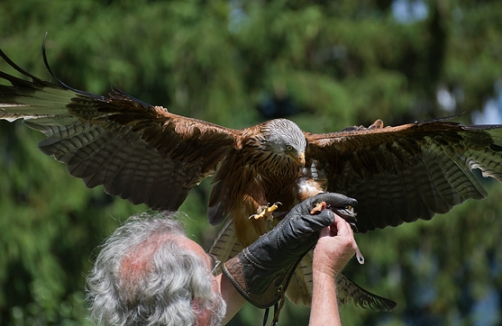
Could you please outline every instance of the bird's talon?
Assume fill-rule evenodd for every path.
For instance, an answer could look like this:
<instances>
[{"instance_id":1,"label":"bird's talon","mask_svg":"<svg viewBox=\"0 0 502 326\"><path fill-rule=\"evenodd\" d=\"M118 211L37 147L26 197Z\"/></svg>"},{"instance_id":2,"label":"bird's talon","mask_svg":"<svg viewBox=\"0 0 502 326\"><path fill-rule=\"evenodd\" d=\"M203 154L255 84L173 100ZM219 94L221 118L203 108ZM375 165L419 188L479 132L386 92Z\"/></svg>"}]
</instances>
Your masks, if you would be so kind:
<instances>
[{"instance_id":1,"label":"bird's talon","mask_svg":"<svg viewBox=\"0 0 502 326\"><path fill-rule=\"evenodd\" d=\"M279 205L283 205L282 204L281 202L276 202L271 206L266 208L266 210L270 213L271 213L278 209Z\"/></svg>"},{"instance_id":2,"label":"bird's talon","mask_svg":"<svg viewBox=\"0 0 502 326\"><path fill-rule=\"evenodd\" d=\"M278 209L279 205L283 205L282 204L281 202L276 202L270 206L260 206L257 213L250 216L249 219L253 218L256 220L258 220L262 218L266 218L266 219L269 224L273 221L274 217L272 213L276 210Z\"/></svg>"}]
</instances>

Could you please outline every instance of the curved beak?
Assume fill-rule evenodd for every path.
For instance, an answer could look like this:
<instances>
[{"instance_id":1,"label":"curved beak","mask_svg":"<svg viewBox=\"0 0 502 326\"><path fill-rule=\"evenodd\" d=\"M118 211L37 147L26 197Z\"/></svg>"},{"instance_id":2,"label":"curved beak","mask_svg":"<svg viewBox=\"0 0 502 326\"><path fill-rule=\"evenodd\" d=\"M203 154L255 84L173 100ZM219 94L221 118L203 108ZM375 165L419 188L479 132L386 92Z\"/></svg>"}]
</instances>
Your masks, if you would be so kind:
<instances>
[{"instance_id":1,"label":"curved beak","mask_svg":"<svg viewBox=\"0 0 502 326\"><path fill-rule=\"evenodd\" d=\"M304 167L306 162L305 158L305 154L304 152L300 152L296 160L301 167Z\"/></svg>"}]
</instances>

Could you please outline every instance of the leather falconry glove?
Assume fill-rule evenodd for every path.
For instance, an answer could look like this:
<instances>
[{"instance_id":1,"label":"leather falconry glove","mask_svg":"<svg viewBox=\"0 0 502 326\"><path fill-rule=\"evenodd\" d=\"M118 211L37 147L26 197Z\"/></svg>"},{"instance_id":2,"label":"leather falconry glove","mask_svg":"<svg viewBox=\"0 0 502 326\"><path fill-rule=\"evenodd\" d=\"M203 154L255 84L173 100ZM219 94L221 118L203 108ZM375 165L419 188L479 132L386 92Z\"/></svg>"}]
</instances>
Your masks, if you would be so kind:
<instances>
[{"instance_id":1,"label":"leather falconry glove","mask_svg":"<svg viewBox=\"0 0 502 326\"><path fill-rule=\"evenodd\" d=\"M224 273L247 301L260 308L267 308L275 304L282 298L295 269L303 257L317 242L320 230L334 223L334 213L350 221L356 219L351 207L358 205L356 200L340 194L330 193L324 193L308 199L297 205L270 231L263 235L252 244L244 249L236 256L225 263L222 268ZM323 201L328 209L316 210ZM314 211L320 212L314 216L310 213Z\"/></svg>"}]
</instances>

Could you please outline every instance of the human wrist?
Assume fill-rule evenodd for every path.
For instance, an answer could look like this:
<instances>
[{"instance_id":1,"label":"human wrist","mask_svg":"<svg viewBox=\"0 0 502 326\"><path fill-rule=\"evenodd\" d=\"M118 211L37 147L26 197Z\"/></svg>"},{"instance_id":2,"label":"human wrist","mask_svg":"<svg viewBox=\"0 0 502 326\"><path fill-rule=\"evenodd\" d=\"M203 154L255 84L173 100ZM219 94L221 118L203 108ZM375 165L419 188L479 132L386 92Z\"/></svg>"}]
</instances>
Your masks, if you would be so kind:
<instances>
[{"instance_id":1,"label":"human wrist","mask_svg":"<svg viewBox=\"0 0 502 326\"><path fill-rule=\"evenodd\" d=\"M315 264L317 263L313 262L313 277L317 277L321 278L328 277L333 279L339 274L341 270L339 270L334 266L325 263L321 263Z\"/></svg>"},{"instance_id":2,"label":"human wrist","mask_svg":"<svg viewBox=\"0 0 502 326\"><path fill-rule=\"evenodd\" d=\"M336 277L344 268L353 255L353 250L348 246L339 242L335 237L327 238L325 237L320 239L314 250L313 261L313 273L319 273L327 275L330 277Z\"/></svg>"}]
</instances>

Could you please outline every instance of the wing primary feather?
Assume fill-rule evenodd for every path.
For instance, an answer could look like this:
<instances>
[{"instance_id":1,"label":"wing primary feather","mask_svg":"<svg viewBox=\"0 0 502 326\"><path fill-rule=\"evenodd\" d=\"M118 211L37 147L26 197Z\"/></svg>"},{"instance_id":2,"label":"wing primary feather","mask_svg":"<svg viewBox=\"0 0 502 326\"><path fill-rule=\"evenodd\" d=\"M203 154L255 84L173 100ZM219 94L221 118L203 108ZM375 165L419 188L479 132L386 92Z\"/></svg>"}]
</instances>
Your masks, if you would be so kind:
<instances>
[{"instance_id":1,"label":"wing primary feather","mask_svg":"<svg viewBox=\"0 0 502 326\"><path fill-rule=\"evenodd\" d=\"M44 63L47 69L53 78L65 88L79 94L91 97L91 98L100 99L104 100L106 98L103 96L96 95L91 93L76 89L68 85L58 78L54 72L52 70L49 64L46 53L46 40L48 35L48 31L46 33L43 40L42 47L42 54Z\"/></svg>"},{"instance_id":2,"label":"wing primary feather","mask_svg":"<svg viewBox=\"0 0 502 326\"><path fill-rule=\"evenodd\" d=\"M13 68L19 72L27 77L31 78L35 81L40 81L41 83L41 80L23 69L16 64L0 49L0 57L8 64ZM25 81L14 77L4 73L0 71L0 75L8 80L14 79L19 81L26 82ZM10 77L8 78L4 77L6 76Z\"/></svg>"},{"instance_id":3,"label":"wing primary feather","mask_svg":"<svg viewBox=\"0 0 502 326\"><path fill-rule=\"evenodd\" d=\"M232 219L228 219L222 227L209 250L209 253L215 255L220 260L224 262L238 254L244 248L238 241L235 232L235 226Z\"/></svg>"}]
</instances>

